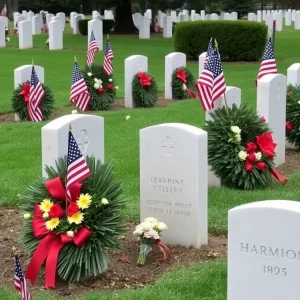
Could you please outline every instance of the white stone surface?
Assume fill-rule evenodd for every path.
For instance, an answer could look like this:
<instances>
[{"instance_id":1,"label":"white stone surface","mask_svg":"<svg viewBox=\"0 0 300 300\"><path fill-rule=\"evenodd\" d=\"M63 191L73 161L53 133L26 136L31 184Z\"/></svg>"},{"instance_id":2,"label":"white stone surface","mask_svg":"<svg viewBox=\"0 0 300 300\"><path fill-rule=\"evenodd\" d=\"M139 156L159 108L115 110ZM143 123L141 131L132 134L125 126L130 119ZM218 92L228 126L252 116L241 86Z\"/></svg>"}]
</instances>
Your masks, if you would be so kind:
<instances>
[{"instance_id":1,"label":"white stone surface","mask_svg":"<svg viewBox=\"0 0 300 300\"><path fill-rule=\"evenodd\" d=\"M296 15L295 13L295 18L294 29L296 30L300 30L300 11L297 11Z\"/></svg>"},{"instance_id":2,"label":"white stone surface","mask_svg":"<svg viewBox=\"0 0 300 300\"><path fill-rule=\"evenodd\" d=\"M27 14L27 16L26 16L28 21L32 21L33 16L34 18L34 13L31 11L30 10Z\"/></svg>"},{"instance_id":3,"label":"white stone surface","mask_svg":"<svg viewBox=\"0 0 300 300\"><path fill-rule=\"evenodd\" d=\"M237 207L229 211L228 232L228 283L227 300L298 300L300 291L299 281L300 273L299 263L300 261L300 234L299 230L300 222L300 203L295 201L277 200L272 200L268 201L256 202Z\"/></svg>"},{"instance_id":4,"label":"white stone surface","mask_svg":"<svg viewBox=\"0 0 300 300\"><path fill-rule=\"evenodd\" d=\"M257 22L261 22L262 20L262 14L261 10L258 10L257 13Z\"/></svg>"},{"instance_id":5,"label":"white stone surface","mask_svg":"<svg viewBox=\"0 0 300 300\"><path fill-rule=\"evenodd\" d=\"M207 52L203 52L203 53L199 55L199 62L198 60L199 68L199 77L200 75L204 69L204 65Z\"/></svg>"},{"instance_id":6,"label":"white stone surface","mask_svg":"<svg viewBox=\"0 0 300 300\"><path fill-rule=\"evenodd\" d=\"M168 228L163 234L162 241L172 245L193 246L197 248L208 243L207 224L207 133L203 130L190 125L173 123L157 125L140 130L140 206L141 220L151 216L157 218L161 221L167 224Z\"/></svg>"},{"instance_id":7,"label":"white stone surface","mask_svg":"<svg viewBox=\"0 0 300 300\"><path fill-rule=\"evenodd\" d=\"M300 63L295 63L288 68L287 73L287 85L291 84L294 85L300 85Z\"/></svg>"},{"instance_id":8,"label":"white stone surface","mask_svg":"<svg viewBox=\"0 0 300 300\"><path fill-rule=\"evenodd\" d=\"M6 28L8 28L8 18L5 16L0 16L0 22L4 22Z\"/></svg>"},{"instance_id":9,"label":"white stone surface","mask_svg":"<svg viewBox=\"0 0 300 300\"><path fill-rule=\"evenodd\" d=\"M88 45L90 40L91 32L93 31L99 50L99 51L103 50L103 23L101 20L95 19L94 20L88 21L88 28L87 45Z\"/></svg>"},{"instance_id":10,"label":"white stone surface","mask_svg":"<svg viewBox=\"0 0 300 300\"><path fill-rule=\"evenodd\" d=\"M237 12L232 12L231 15L231 20L234 21L238 20L238 16Z\"/></svg>"},{"instance_id":11,"label":"white stone surface","mask_svg":"<svg viewBox=\"0 0 300 300\"><path fill-rule=\"evenodd\" d=\"M268 30L269 34L271 32L273 32L273 18L271 14L267 14L266 17L265 21L267 26L268 26Z\"/></svg>"},{"instance_id":12,"label":"white stone surface","mask_svg":"<svg viewBox=\"0 0 300 300\"><path fill-rule=\"evenodd\" d=\"M139 39L150 39L150 19L146 16L144 16L139 18Z\"/></svg>"},{"instance_id":13,"label":"white stone surface","mask_svg":"<svg viewBox=\"0 0 300 300\"><path fill-rule=\"evenodd\" d=\"M0 20L0 48L2 48L6 47L6 43L5 28L6 28L5 23Z\"/></svg>"},{"instance_id":14,"label":"white stone surface","mask_svg":"<svg viewBox=\"0 0 300 300\"><path fill-rule=\"evenodd\" d=\"M291 12L289 11L285 13L285 26L291 26Z\"/></svg>"},{"instance_id":15,"label":"white stone surface","mask_svg":"<svg viewBox=\"0 0 300 300\"><path fill-rule=\"evenodd\" d=\"M73 114L61 117L54 120L42 127L42 162L43 176L47 176L44 170L45 165L55 167L55 162L58 158L67 156L68 150L68 138L69 126L71 123L73 135L81 151L84 156L93 156L97 159L99 159L104 163L104 118L93 115Z\"/></svg>"},{"instance_id":16,"label":"white stone surface","mask_svg":"<svg viewBox=\"0 0 300 300\"><path fill-rule=\"evenodd\" d=\"M20 49L24 49L33 48L33 44L32 29L31 21L23 21L18 24L19 34L19 47Z\"/></svg>"},{"instance_id":17,"label":"white stone surface","mask_svg":"<svg viewBox=\"0 0 300 300\"><path fill-rule=\"evenodd\" d=\"M281 32L282 30L283 25L282 14L281 12L277 13L276 14L276 31Z\"/></svg>"},{"instance_id":18,"label":"white stone surface","mask_svg":"<svg viewBox=\"0 0 300 300\"><path fill-rule=\"evenodd\" d=\"M183 67L187 66L186 65L186 56L184 53L178 52L174 52L169 54L165 57L165 99L173 99L172 89L171 85L172 79L172 74L176 68Z\"/></svg>"},{"instance_id":19,"label":"white stone surface","mask_svg":"<svg viewBox=\"0 0 300 300\"><path fill-rule=\"evenodd\" d=\"M57 21L53 21L49 23L49 50L59 50L63 49L63 34L61 22Z\"/></svg>"},{"instance_id":20,"label":"white stone surface","mask_svg":"<svg viewBox=\"0 0 300 300\"><path fill-rule=\"evenodd\" d=\"M286 99L287 83L286 76L279 74L270 74L264 76L258 80L257 87L257 108L259 115L263 116L269 124L271 129L274 142L277 144L275 151L276 155L275 160L275 165L277 166L285 163L285 148L286 132L285 128L286 118Z\"/></svg>"},{"instance_id":21,"label":"white stone surface","mask_svg":"<svg viewBox=\"0 0 300 300\"><path fill-rule=\"evenodd\" d=\"M224 16L224 20L231 20L231 14L229 13L225 13Z\"/></svg>"},{"instance_id":22,"label":"white stone surface","mask_svg":"<svg viewBox=\"0 0 300 300\"><path fill-rule=\"evenodd\" d=\"M125 59L125 73L124 71L125 79L125 108L134 108L136 107L136 103L134 103L132 95L132 81L135 75L140 72L147 72L148 70L148 59L146 56L140 55L133 55Z\"/></svg>"},{"instance_id":23,"label":"white stone surface","mask_svg":"<svg viewBox=\"0 0 300 300\"><path fill-rule=\"evenodd\" d=\"M49 27L49 24L51 20L54 16L53 14L47 14L46 17L46 22Z\"/></svg>"},{"instance_id":24,"label":"white stone surface","mask_svg":"<svg viewBox=\"0 0 300 300\"><path fill-rule=\"evenodd\" d=\"M214 107L212 110L208 111L205 112L205 119L206 121L211 120L211 116L208 114L219 108L222 108L224 105L225 107L225 99L226 96L226 101L229 108L232 108L233 103L234 104L238 107L240 107L241 103L241 89L236 87L228 86L226 86L225 98L223 95L222 97L221 97L214 102Z\"/></svg>"},{"instance_id":25,"label":"white stone surface","mask_svg":"<svg viewBox=\"0 0 300 300\"><path fill-rule=\"evenodd\" d=\"M32 19L32 33L33 35L37 35L41 34L41 30L39 17L35 16Z\"/></svg>"},{"instance_id":26,"label":"white stone surface","mask_svg":"<svg viewBox=\"0 0 300 300\"><path fill-rule=\"evenodd\" d=\"M173 27L172 21L172 17L170 16L165 16L163 20L164 24L163 29L163 37L166 38L172 38L172 25Z\"/></svg>"},{"instance_id":27,"label":"white stone surface","mask_svg":"<svg viewBox=\"0 0 300 300\"><path fill-rule=\"evenodd\" d=\"M78 15L74 17L73 20L73 34L78 35L80 35L79 28L78 24L79 20L82 20L82 16Z\"/></svg>"}]
</instances>

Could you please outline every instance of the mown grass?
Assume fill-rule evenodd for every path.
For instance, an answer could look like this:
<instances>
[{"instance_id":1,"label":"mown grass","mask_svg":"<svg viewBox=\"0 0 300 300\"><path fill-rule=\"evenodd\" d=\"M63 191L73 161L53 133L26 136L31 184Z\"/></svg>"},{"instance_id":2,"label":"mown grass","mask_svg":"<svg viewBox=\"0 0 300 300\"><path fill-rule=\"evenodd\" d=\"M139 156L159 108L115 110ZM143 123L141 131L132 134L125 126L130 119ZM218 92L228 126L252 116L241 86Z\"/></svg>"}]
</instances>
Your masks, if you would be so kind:
<instances>
[{"instance_id":1,"label":"mown grass","mask_svg":"<svg viewBox=\"0 0 300 300\"><path fill-rule=\"evenodd\" d=\"M137 220L139 216L139 130L145 127L166 122L180 122L200 127L204 125L204 116L198 100L179 101L166 108L141 109L100 112L95 113L105 118L105 160L112 163L117 174L117 179L124 183L124 195L129 201L124 213L125 220ZM13 88L13 70L21 65L28 64L34 59L35 63L45 68L45 79L55 94L55 106L67 112L73 110L68 101L74 56L75 54L80 65L84 66L87 42L86 36L73 36L68 29L64 39L65 51L47 51L45 43L47 36L43 35L34 37L34 49L26 50L17 49L17 37L12 37L8 48L0 50L0 88L1 94L0 113L6 113L11 111L10 99ZM41 172L41 128L46 122L39 123L0 123L0 169L2 173L0 177L0 204L8 206L18 206L19 197ZM96 292L82 299L150 299L190 299L221 300L226 299L226 262L223 261L196 265L186 269L166 275L154 286L139 290L104 294ZM263 191L248 192L209 187L209 232L215 234L227 234L227 214L229 209L241 204L259 200L276 199L299 200L298 185L300 174L296 174L289 178L289 182L284 188L278 183ZM164 90L164 56L173 51L173 39L153 38L149 40L140 40L135 36L111 36L111 41L115 56L114 63L116 80L119 87L118 98L124 97L124 58L134 54L148 55L149 63L149 70L156 78L160 91ZM242 89L242 100L251 106L255 106L256 96L255 79L260 63L242 64L223 64L227 85L236 86ZM285 74L288 67L292 64L298 62L299 33L286 27L283 32L277 34L275 49L279 72ZM7 290L1 290L0 299L19 299ZM198 64L190 61L187 66L198 76ZM42 293L34 299L53 299L49 294ZM97 54L97 62L101 63L103 59L103 52ZM131 116L130 121L125 121L126 114Z\"/></svg>"}]
</instances>

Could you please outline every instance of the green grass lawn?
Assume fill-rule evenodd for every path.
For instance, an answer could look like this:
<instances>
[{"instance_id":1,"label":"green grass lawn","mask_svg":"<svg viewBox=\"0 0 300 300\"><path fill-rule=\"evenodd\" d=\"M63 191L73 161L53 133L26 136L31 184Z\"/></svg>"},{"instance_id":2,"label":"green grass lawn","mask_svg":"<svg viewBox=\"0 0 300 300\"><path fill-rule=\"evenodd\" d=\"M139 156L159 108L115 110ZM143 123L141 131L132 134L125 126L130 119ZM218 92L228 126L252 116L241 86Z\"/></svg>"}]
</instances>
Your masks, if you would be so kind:
<instances>
[{"instance_id":1,"label":"green grass lawn","mask_svg":"<svg viewBox=\"0 0 300 300\"><path fill-rule=\"evenodd\" d=\"M105 153L106 161L112 163L117 174L117 179L124 183L124 196L129 200L124 213L126 220L137 220L139 216L139 130L144 127L167 122L180 122L200 127L204 125L204 114L198 100L178 101L167 108L139 109L95 113L105 118ZM16 37L11 36L11 41L8 48L0 49L0 88L1 92L0 113L11 112L10 98L13 90L13 72L16 67L30 63L34 58L35 64L45 67L45 79L55 96L55 106L69 112L73 109L68 103L74 56L75 54L80 66L84 65L88 38L81 36L73 36L68 29L64 39L65 51L47 51L45 43L48 35L34 36L34 49L26 50L17 49L18 42ZM46 122L39 123L0 123L0 158L0 168L2 172L0 179L0 204L8 206L18 206L19 197L41 172L41 128ZM226 299L226 262L220 261L201 264L166 275L153 286L136 291L130 291L106 294L91 294L83 299L148 299L152 297L156 299L194 299L217 300ZM289 182L284 188L278 183L263 191L248 192L217 188L209 188L209 233L214 234L227 234L227 214L229 209L241 204L260 200L275 199L300 200L298 185L300 174L296 174L289 178ZM140 40L135 36L123 37L111 35L111 41L115 56L114 63L115 70L114 74L119 87L118 98L124 97L124 58L134 54L148 55L149 63L149 70L155 77L161 92L164 87L164 56L173 51L173 40L156 37L149 40ZM235 86L242 89L242 100L254 107L256 100L256 90L254 82L259 68L259 63L239 64L224 63L223 66L227 85ZM285 27L283 33L277 33L275 49L279 72L285 75L290 65L299 61L298 49L300 45L299 32ZM9 290L2 289L3 299L19 299ZM192 62L187 64L197 78L198 75L198 63ZM98 63L103 62L103 51L95 56ZM34 299L53 299L47 294L42 294ZM126 114L131 116L130 121L125 121Z\"/></svg>"}]
</instances>

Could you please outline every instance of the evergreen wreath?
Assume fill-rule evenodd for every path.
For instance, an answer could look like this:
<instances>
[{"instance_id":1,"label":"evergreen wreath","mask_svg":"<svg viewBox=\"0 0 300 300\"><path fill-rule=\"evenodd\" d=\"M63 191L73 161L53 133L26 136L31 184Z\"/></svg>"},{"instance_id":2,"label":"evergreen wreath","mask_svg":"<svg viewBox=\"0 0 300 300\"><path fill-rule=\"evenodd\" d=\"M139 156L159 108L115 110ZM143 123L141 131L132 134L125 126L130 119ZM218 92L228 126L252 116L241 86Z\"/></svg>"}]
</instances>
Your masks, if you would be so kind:
<instances>
[{"instance_id":1,"label":"evergreen wreath","mask_svg":"<svg viewBox=\"0 0 300 300\"><path fill-rule=\"evenodd\" d=\"M107 249L119 249L119 243L118 236L125 231L121 221L121 212L126 202L120 198L122 187L120 183L113 182L115 175L108 163L103 164L92 157L87 157L86 162L92 174L82 182L82 186L72 191L72 201L66 209L65 187L66 159L60 158L56 163L56 168L46 167L48 178L39 178L28 190L27 195L23 197L23 204L21 208L24 212L24 221L22 241L25 251L30 254L31 258L26 275L33 283L37 275L33 276L30 266L33 261L37 262L38 252L49 251L48 256L44 255L38 266L42 266L45 259L45 267L46 287L55 287L55 274L57 273L60 278L70 283L84 280L102 273L106 270L109 261ZM53 261L48 265L49 261L53 255L57 243L63 246L58 251L56 270ZM46 239L51 239L47 248L44 243Z\"/></svg>"},{"instance_id":2,"label":"evergreen wreath","mask_svg":"<svg viewBox=\"0 0 300 300\"><path fill-rule=\"evenodd\" d=\"M174 70L172 74L172 79L171 83L173 98L175 99L179 99L179 100L191 98L196 98L195 93L194 95L195 87L195 81L194 77L192 73L188 68L184 67L179 67Z\"/></svg>"},{"instance_id":3,"label":"evergreen wreath","mask_svg":"<svg viewBox=\"0 0 300 300\"><path fill-rule=\"evenodd\" d=\"M91 96L89 107L90 110L95 111L103 110L107 110L111 109L115 100L116 95L116 91L118 88L115 84L114 80L112 75L107 75L102 65L93 64L90 66L86 65L84 70L82 70L82 74L87 85L89 92Z\"/></svg>"},{"instance_id":4,"label":"evergreen wreath","mask_svg":"<svg viewBox=\"0 0 300 300\"><path fill-rule=\"evenodd\" d=\"M146 108L150 107L154 107L158 99L158 91L156 81L154 77L148 73L146 72L138 72L134 77L132 83L132 91L133 101L136 103L137 107L144 107Z\"/></svg>"},{"instance_id":5,"label":"evergreen wreath","mask_svg":"<svg viewBox=\"0 0 300 300\"><path fill-rule=\"evenodd\" d=\"M300 149L300 129L299 131L300 125L300 85L292 86L294 85L289 85L288 87L286 103L286 137L289 143L290 143L297 148Z\"/></svg>"},{"instance_id":6,"label":"evergreen wreath","mask_svg":"<svg viewBox=\"0 0 300 300\"><path fill-rule=\"evenodd\" d=\"M19 119L22 121L28 121L30 120L28 116L27 109L27 104L29 99L30 89L30 82L26 81L18 86L14 91L12 95L12 108L14 113L18 115ZM50 117L54 109L54 98L53 94L51 90L47 85L42 83L42 87L45 93L44 97L40 105L40 107L44 120L48 120Z\"/></svg>"},{"instance_id":7,"label":"evergreen wreath","mask_svg":"<svg viewBox=\"0 0 300 300\"><path fill-rule=\"evenodd\" d=\"M253 190L263 188L270 184L273 176L283 183L286 183L286 179L274 169L274 161L276 144L273 142L269 127L265 121L257 115L256 111L248 108L245 104L238 108L235 104L231 109L224 107L211 113L212 120L207 121L206 129L208 133L208 162L216 176L220 178L222 185L227 187L236 189Z\"/></svg>"}]
</instances>

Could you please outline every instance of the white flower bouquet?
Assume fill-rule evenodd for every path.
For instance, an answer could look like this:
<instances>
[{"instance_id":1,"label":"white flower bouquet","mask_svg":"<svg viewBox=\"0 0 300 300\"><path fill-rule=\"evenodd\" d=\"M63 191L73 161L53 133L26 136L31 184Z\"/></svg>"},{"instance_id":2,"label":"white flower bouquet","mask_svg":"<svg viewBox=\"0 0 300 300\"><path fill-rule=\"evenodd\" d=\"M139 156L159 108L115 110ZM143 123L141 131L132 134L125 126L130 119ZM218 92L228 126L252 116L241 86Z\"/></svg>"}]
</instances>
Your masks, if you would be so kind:
<instances>
[{"instance_id":1,"label":"white flower bouquet","mask_svg":"<svg viewBox=\"0 0 300 300\"><path fill-rule=\"evenodd\" d=\"M153 245L156 245L162 252L164 257L163 262L167 259L167 251L170 255L172 254L171 249L160 241L160 235L164 230L168 229L166 223L160 222L156 219L152 217L148 217L141 224L137 225L133 234L136 236L138 236L141 242L139 255L138 259L137 264L144 265L146 261L146 258L153 248Z\"/></svg>"}]
</instances>

